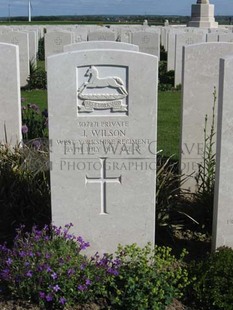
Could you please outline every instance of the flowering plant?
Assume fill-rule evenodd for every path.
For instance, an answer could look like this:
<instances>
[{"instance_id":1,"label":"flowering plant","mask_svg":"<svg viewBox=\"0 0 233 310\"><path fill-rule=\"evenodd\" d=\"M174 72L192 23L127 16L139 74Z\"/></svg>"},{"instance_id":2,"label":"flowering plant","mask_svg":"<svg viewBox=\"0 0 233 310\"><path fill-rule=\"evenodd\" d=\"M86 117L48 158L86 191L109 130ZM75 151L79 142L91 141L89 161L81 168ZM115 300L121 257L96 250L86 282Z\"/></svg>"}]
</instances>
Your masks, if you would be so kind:
<instances>
[{"instance_id":1,"label":"flowering plant","mask_svg":"<svg viewBox=\"0 0 233 310\"><path fill-rule=\"evenodd\" d=\"M38 138L47 138L48 136L48 114L47 109L41 112L39 108L36 104L27 104L27 106L22 106L22 130L23 138L29 140L35 139Z\"/></svg>"},{"instance_id":2,"label":"flowering plant","mask_svg":"<svg viewBox=\"0 0 233 310\"><path fill-rule=\"evenodd\" d=\"M63 309L65 305L70 306L94 301L100 296L102 297L107 295L106 291L107 283L111 282L113 277L118 276L118 269L120 264L120 260L114 260L111 255L104 254L101 258L97 252L93 257L89 258L80 253L90 246L88 242L85 242L81 236L77 237L69 233L72 223L63 228L45 226L41 231L34 226L31 233L23 233L24 225L17 230L17 233L12 250L5 245L0 246L1 255L0 260L0 279L3 283L5 288L13 295L18 298L29 300L38 303L44 308L48 308Z\"/></svg>"}]
</instances>

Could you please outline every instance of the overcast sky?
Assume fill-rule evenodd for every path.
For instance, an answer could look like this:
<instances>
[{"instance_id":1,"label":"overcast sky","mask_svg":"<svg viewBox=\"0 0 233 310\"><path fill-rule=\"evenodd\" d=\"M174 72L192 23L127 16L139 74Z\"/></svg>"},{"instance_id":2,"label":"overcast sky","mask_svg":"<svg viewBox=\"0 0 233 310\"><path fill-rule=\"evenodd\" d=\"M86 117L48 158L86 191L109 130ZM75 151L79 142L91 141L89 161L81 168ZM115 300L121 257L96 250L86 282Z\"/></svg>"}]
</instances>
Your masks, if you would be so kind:
<instances>
[{"instance_id":1,"label":"overcast sky","mask_svg":"<svg viewBox=\"0 0 233 310\"><path fill-rule=\"evenodd\" d=\"M36 16L41 15L84 15L107 14L142 14L175 15L191 15L191 4L196 3L196 0L31 0L32 6L32 15ZM0 0L0 16L8 16L10 11L10 16L26 16L28 11L28 0ZM233 15L233 0L210 0L211 4L215 4L215 15Z\"/></svg>"}]
</instances>

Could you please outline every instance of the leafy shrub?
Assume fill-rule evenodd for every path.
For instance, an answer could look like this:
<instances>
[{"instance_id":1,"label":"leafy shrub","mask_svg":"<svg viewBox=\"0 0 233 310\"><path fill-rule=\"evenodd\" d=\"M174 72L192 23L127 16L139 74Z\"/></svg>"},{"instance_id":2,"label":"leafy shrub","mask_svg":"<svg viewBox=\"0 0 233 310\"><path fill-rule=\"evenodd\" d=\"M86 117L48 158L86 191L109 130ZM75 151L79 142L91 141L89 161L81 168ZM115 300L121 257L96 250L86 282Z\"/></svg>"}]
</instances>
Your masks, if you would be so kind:
<instances>
[{"instance_id":1,"label":"leafy shrub","mask_svg":"<svg viewBox=\"0 0 233 310\"><path fill-rule=\"evenodd\" d=\"M72 306L85 303L106 295L106 283L110 282L113 277L117 275L120 262L105 254L101 257L97 254L89 259L80 253L90 245L79 236L76 237L68 232L72 224L68 224L64 229L55 227L46 226L40 231L34 226L31 233L24 233L22 225L17 231L17 235L12 249L7 248L4 244L0 249L2 253L0 260L0 278L4 286L11 295L17 298L28 300L38 303L44 309L63 309L65 305Z\"/></svg>"},{"instance_id":2,"label":"leafy shrub","mask_svg":"<svg viewBox=\"0 0 233 310\"><path fill-rule=\"evenodd\" d=\"M184 265L183 260L185 254L184 250L182 254L179 260L178 260L170 253L171 249L164 247L156 247L153 250L150 245L148 245L141 249L135 244L132 245L118 248L117 254L117 258L121 263L119 271L119 275L115 278L114 284L110 288L110 298L113 309L144 310L160 310L165 309L167 305L171 304L173 298L182 296L182 292L189 282L187 270Z\"/></svg>"},{"instance_id":3,"label":"leafy shrub","mask_svg":"<svg viewBox=\"0 0 233 310\"><path fill-rule=\"evenodd\" d=\"M47 75L45 70L41 68L38 68L36 67L34 62L30 61L30 74L27 80L27 86L24 88L27 89L31 90L34 89L46 89L47 87Z\"/></svg>"},{"instance_id":4,"label":"leafy shrub","mask_svg":"<svg viewBox=\"0 0 233 310\"><path fill-rule=\"evenodd\" d=\"M160 45L160 60L163 61L167 61L167 53L162 45Z\"/></svg>"},{"instance_id":5,"label":"leafy shrub","mask_svg":"<svg viewBox=\"0 0 233 310\"><path fill-rule=\"evenodd\" d=\"M21 224L24 224L29 230L34 223L42 227L46 224L50 223L51 219L50 192L49 169L48 165L49 159L49 153L45 150L39 150L34 147L29 147L25 146L13 149L6 146L0 146L0 242L7 241L11 242L15 233L15 228Z\"/></svg>"},{"instance_id":6,"label":"leafy shrub","mask_svg":"<svg viewBox=\"0 0 233 310\"><path fill-rule=\"evenodd\" d=\"M159 66L159 90L161 91L174 90L174 71L172 70L167 72L167 62L165 61L160 61Z\"/></svg>"},{"instance_id":7,"label":"leafy shrub","mask_svg":"<svg viewBox=\"0 0 233 310\"><path fill-rule=\"evenodd\" d=\"M45 59L45 54L44 41L44 37L43 37L39 39L38 44L38 50L37 59L40 61L44 61Z\"/></svg>"},{"instance_id":8,"label":"leafy shrub","mask_svg":"<svg viewBox=\"0 0 233 310\"><path fill-rule=\"evenodd\" d=\"M34 226L31 233L24 231L24 225L18 229L12 249L4 245L0 246L1 255L0 260L0 280L2 289L13 297L38 303L44 309L71 309L76 305L81 305L85 303L102 301L109 309L116 309L161 310L171 303L174 297L181 297L185 288L189 283L187 269L183 262L185 251L178 260L170 253L170 249L163 247L152 249L149 244L142 249L135 245L120 247L114 256L110 254L104 254L100 257L97 253L89 258L81 252L90 245L79 236L77 237L69 232L72 224L68 224L64 229L53 226L46 226L41 230Z\"/></svg>"},{"instance_id":9,"label":"leafy shrub","mask_svg":"<svg viewBox=\"0 0 233 310\"><path fill-rule=\"evenodd\" d=\"M29 104L26 106L22 106L22 129L23 139L25 140L29 140L39 138L47 138L48 136L48 114L47 109L41 112L40 111L39 107L35 104Z\"/></svg>"},{"instance_id":10,"label":"leafy shrub","mask_svg":"<svg viewBox=\"0 0 233 310\"><path fill-rule=\"evenodd\" d=\"M217 252L212 254L205 260L193 265L192 272L196 279L194 283L192 283L193 294L192 299L196 299L199 303L198 305L198 309L213 310L217 310L221 309L228 310L232 310L233 300L233 249L225 247L221 247L223 248L219 248Z\"/></svg>"}]
</instances>

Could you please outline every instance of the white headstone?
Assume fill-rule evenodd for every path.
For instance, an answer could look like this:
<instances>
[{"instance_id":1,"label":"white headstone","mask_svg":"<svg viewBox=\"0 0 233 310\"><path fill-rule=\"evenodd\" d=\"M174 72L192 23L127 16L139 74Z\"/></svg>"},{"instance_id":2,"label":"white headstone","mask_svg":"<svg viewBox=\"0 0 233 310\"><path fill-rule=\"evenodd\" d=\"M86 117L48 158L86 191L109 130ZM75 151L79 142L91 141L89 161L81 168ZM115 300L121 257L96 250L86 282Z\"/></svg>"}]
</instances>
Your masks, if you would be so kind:
<instances>
[{"instance_id":1,"label":"white headstone","mask_svg":"<svg viewBox=\"0 0 233 310\"><path fill-rule=\"evenodd\" d=\"M0 77L1 81L0 86L0 144L3 143L3 144L8 143L13 146L17 145L21 142L22 138L21 133L21 113L20 90L19 60L19 47L15 45L0 43Z\"/></svg>"},{"instance_id":2,"label":"white headstone","mask_svg":"<svg viewBox=\"0 0 233 310\"><path fill-rule=\"evenodd\" d=\"M139 47L136 45L121 42L107 41L89 41L85 42L82 42L74 44L72 44L64 46L64 52L73 51L75 51L87 49L115 49L126 50L139 51Z\"/></svg>"},{"instance_id":3,"label":"white headstone","mask_svg":"<svg viewBox=\"0 0 233 310\"><path fill-rule=\"evenodd\" d=\"M0 35L0 42L10 43L11 44L17 45L19 46L19 50L20 70L20 85L21 87L26 85L29 74L29 38L28 33L12 31L14 32L10 32Z\"/></svg>"},{"instance_id":4,"label":"white headstone","mask_svg":"<svg viewBox=\"0 0 233 310\"><path fill-rule=\"evenodd\" d=\"M139 46L140 53L141 52L146 53L160 57L160 36L156 33L154 33L146 31L142 31L140 32L133 32L131 36L131 43Z\"/></svg>"},{"instance_id":5,"label":"white headstone","mask_svg":"<svg viewBox=\"0 0 233 310\"><path fill-rule=\"evenodd\" d=\"M214 100L213 92L215 87L218 95L219 63L220 58L233 53L233 43L205 43L184 47L183 88L182 118L181 123L182 128L181 145L182 152L180 160L182 173L186 175L194 174L192 178L191 176L184 185L184 188L190 189L193 193L196 183L194 177L198 171L198 163L202 162L203 153L204 137L205 115L208 115L208 124L207 133L210 133L210 127L212 115L212 111Z\"/></svg>"},{"instance_id":6,"label":"white headstone","mask_svg":"<svg viewBox=\"0 0 233 310\"><path fill-rule=\"evenodd\" d=\"M155 216L156 132L158 65L157 57L136 52L119 50L86 50L48 57L48 95L49 117L49 131L53 146L51 152L52 169L51 176L52 210L53 221L57 226L72 222L75 226L75 232L81 235L91 243L90 253L101 252L115 252L118 243L125 244L137 243L142 247L149 241L154 243L155 231Z\"/></svg>"},{"instance_id":7,"label":"white headstone","mask_svg":"<svg viewBox=\"0 0 233 310\"><path fill-rule=\"evenodd\" d=\"M233 143L233 138L232 134L233 130L233 107L232 103L233 93L233 55L220 60L219 92L218 120L217 141L216 166L215 187L214 207L213 230L213 236L212 249L214 250L222 246L227 246L233 248L233 198L232 165Z\"/></svg>"},{"instance_id":8,"label":"white headstone","mask_svg":"<svg viewBox=\"0 0 233 310\"><path fill-rule=\"evenodd\" d=\"M51 55L61 53L63 52L63 48L65 45L72 44L73 42L73 33L70 32L54 31L45 34L45 58L46 58Z\"/></svg>"},{"instance_id":9,"label":"white headstone","mask_svg":"<svg viewBox=\"0 0 233 310\"><path fill-rule=\"evenodd\" d=\"M115 33L111 31L108 31L104 30L102 31L94 31L89 33L88 36L88 41L114 41L116 40L115 35Z\"/></svg>"},{"instance_id":10,"label":"white headstone","mask_svg":"<svg viewBox=\"0 0 233 310\"><path fill-rule=\"evenodd\" d=\"M205 35L201 33L202 34L196 33L179 33L181 34L176 34L176 38L175 55L175 86L181 84L182 78L182 56L183 46L185 46L203 42L205 42Z\"/></svg>"}]
</instances>

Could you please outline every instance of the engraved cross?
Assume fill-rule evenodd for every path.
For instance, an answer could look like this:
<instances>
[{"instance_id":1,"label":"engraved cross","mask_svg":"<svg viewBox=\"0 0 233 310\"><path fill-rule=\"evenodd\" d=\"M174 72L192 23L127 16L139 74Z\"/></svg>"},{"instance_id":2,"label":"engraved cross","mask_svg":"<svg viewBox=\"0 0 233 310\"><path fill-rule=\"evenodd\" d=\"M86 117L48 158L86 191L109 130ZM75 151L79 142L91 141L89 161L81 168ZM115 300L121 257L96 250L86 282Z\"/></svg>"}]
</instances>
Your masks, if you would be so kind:
<instances>
[{"instance_id":1,"label":"engraved cross","mask_svg":"<svg viewBox=\"0 0 233 310\"><path fill-rule=\"evenodd\" d=\"M62 41L60 37L56 38L55 41L56 45L61 45Z\"/></svg>"},{"instance_id":2,"label":"engraved cross","mask_svg":"<svg viewBox=\"0 0 233 310\"><path fill-rule=\"evenodd\" d=\"M107 214L106 205L106 184L109 183L120 183L121 185L121 176L117 177L111 177L107 178L106 175L106 158L100 158L101 166L100 177L94 178L88 177L86 176L85 180L85 184L89 183L93 183L94 184L99 183L101 187L100 196L101 194L101 210L100 215L104 215Z\"/></svg>"},{"instance_id":3,"label":"engraved cross","mask_svg":"<svg viewBox=\"0 0 233 310\"><path fill-rule=\"evenodd\" d=\"M19 42L17 38L15 37L13 37L11 41L11 43L16 45L20 43Z\"/></svg>"}]
</instances>

